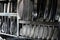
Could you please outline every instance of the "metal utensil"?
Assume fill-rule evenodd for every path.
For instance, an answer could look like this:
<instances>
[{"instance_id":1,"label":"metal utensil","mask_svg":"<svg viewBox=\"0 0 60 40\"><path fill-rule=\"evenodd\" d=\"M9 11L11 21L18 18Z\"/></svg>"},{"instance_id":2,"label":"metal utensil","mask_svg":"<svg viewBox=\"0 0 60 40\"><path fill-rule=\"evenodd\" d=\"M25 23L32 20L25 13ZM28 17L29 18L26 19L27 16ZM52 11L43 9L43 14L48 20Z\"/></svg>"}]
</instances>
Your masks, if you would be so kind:
<instances>
[{"instance_id":1,"label":"metal utensil","mask_svg":"<svg viewBox=\"0 0 60 40\"><path fill-rule=\"evenodd\" d=\"M22 0L20 4L19 2L20 5L19 6L18 12L20 16L21 19L26 20L31 20L32 12L33 6L31 1L29 0Z\"/></svg>"},{"instance_id":2,"label":"metal utensil","mask_svg":"<svg viewBox=\"0 0 60 40\"><path fill-rule=\"evenodd\" d=\"M39 21L43 20L41 21L43 21L44 13L46 4L46 0L38 0L37 3L37 10Z\"/></svg>"},{"instance_id":3,"label":"metal utensil","mask_svg":"<svg viewBox=\"0 0 60 40\"><path fill-rule=\"evenodd\" d=\"M39 27L37 24L35 29L33 38L38 38L38 33L40 25Z\"/></svg>"},{"instance_id":4,"label":"metal utensil","mask_svg":"<svg viewBox=\"0 0 60 40\"><path fill-rule=\"evenodd\" d=\"M47 0L46 8L44 14L44 16L45 14L44 19L47 19L44 21L49 21L49 17L51 8L52 0Z\"/></svg>"},{"instance_id":5,"label":"metal utensil","mask_svg":"<svg viewBox=\"0 0 60 40\"><path fill-rule=\"evenodd\" d=\"M42 38L43 34L43 29L44 31L43 25L40 25L38 34L38 38Z\"/></svg>"},{"instance_id":6,"label":"metal utensil","mask_svg":"<svg viewBox=\"0 0 60 40\"><path fill-rule=\"evenodd\" d=\"M42 39L46 39L48 34L48 30L47 26L44 25L43 30L43 34Z\"/></svg>"},{"instance_id":7,"label":"metal utensil","mask_svg":"<svg viewBox=\"0 0 60 40\"><path fill-rule=\"evenodd\" d=\"M51 39L52 40L57 39L58 35L58 28L55 28L53 35Z\"/></svg>"},{"instance_id":8,"label":"metal utensil","mask_svg":"<svg viewBox=\"0 0 60 40\"><path fill-rule=\"evenodd\" d=\"M55 19L56 12L57 6L57 0L52 0L52 4L51 11L51 16L50 20L54 21Z\"/></svg>"},{"instance_id":9,"label":"metal utensil","mask_svg":"<svg viewBox=\"0 0 60 40\"><path fill-rule=\"evenodd\" d=\"M4 17L5 21L3 23L2 28L2 32L7 33L7 26L6 17Z\"/></svg>"},{"instance_id":10,"label":"metal utensil","mask_svg":"<svg viewBox=\"0 0 60 40\"><path fill-rule=\"evenodd\" d=\"M14 35L16 35L17 31L17 21L14 20L16 20L14 16L11 20L10 18L11 22L10 27L10 33Z\"/></svg>"},{"instance_id":11,"label":"metal utensil","mask_svg":"<svg viewBox=\"0 0 60 40\"><path fill-rule=\"evenodd\" d=\"M31 32L30 37L33 37L35 30L36 26L35 24L32 28Z\"/></svg>"},{"instance_id":12,"label":"metal utensil","mask_svg":"<svg viewBox=\"0 0 60 40\"><path fill-rule=\"evenodd\" d=\"M9 11L10 7L10 2L9 0L7 7L7 13L9 13L10 9Z\"/></svg>"},{"instance_id":13,"label":"metal utensil","mask_svg":"<svg viewBox=\"0 0 60 40\"><path fill-rule=\"evenodd\" d=\"M0 34L2 30L2 16L0 16Z\"/></svg>"},{"instance_id":14,"label":"metal utensil","mask_svg":"<svg viewBox=\"0 0 60 40\"><path fill-rule=\"evenodd\" d=\"M26 28L27 28L26 35L27 36L29 37L31 33L32 27L31 25L27 25Z\"/></svg>"},{"instance_id":15,"label":"metal utensil","mask_svg":"<svg viewBox=\"0 0 60 40\"><path fill-rule=\"evenodd\" d=\"M51 37L53 33L53 26L48 26L48 33L47 40L50 39L51 39Z\"/></svg>"},{"instance_id":16,"label":"metal utensil","mask_svg":"<svg viewBox=\"0 0 60 40\"><path fill-rule=\"evenodd\" d=\"M21 33L20 34L21 35L21 33L22 33L22 36L26 36L26 33L27 33L27 27L26 27L27 25L22 25L22 28L21 31L20 31ZM22 32L21 32L22 31Z\"/></svg>"}]
</instances>

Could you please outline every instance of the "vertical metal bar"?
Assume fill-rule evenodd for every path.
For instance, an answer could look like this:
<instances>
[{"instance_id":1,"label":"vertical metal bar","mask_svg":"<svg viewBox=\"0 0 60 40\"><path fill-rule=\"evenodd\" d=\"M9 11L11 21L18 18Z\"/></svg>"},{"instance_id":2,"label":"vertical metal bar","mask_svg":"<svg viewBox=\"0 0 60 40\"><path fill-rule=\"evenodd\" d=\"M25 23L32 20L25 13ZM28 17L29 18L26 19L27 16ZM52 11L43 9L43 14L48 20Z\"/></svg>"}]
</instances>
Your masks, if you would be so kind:
<instances>
[{"instance_id":1,"label":"vertical metal bar","mask_svg":"<svg viewBox=\"0 0 60 40\"><path fill-rule=\"evenodd\" d=\"M2 17L2 21L1 26L3 25L3 15ZM2 30L3 32L3 28L2 26Z\"/></svg>"},{"instance_id":2,"label":"vertical metal bar","mask_svg":"<svg viewBox=\"0 0 60 40\"><path fill-rule=\"evenodd\" d=\"M6 11L6 2L4 5L4 14Z\"/></svg>"},{"instance_id":3,"label":"vertical metal bar","mask_svg":"<svg viewBox=\"0 0 60 40\"><path fill-rule=\"evenodd\" d=\"M7 12L8 14L11 10L9 9L11 8L10 5L11 7L10 2L12 0L9 0L9 3L7 5ZM11 18L9 15L7 20L8 26L8 31L10 31L9 19Z\"/></svg>"},{"instance_id":4,"label":"vertical metal bar","mask_svg":"<svg viewBox=\"0 0 60 40\"><path fill-rule=\"evenodd\" d=\"M19 21L18 10L18 6L19 0L17 0L17 36L19 36Z\"/></svg>"},{"instance_id":5,"label":"vertical metal bar","mask_svg":"<svg viewBox=\"0 0 60 40\"><path fill-rule=\"evenodd\" d=\"M12 12L12 2L11 4L11 14Z\"/></svg>"},{"instance_id":6,"label":"vertical metal bar","mask_svg":"<svg viewBox=\"0 0 60 40\"><path fill-rule=\"evenodd\" d=\"M12 23L12 17L10 17L10 34L12 34L11 28L12 24L11 21Z\"/></svg>"},{"instance_id":7,"label":"vertical metal bar","mask_svg":"<svg viewBox=\"0 0 60 40\"><path fill-rule=\"evenodd\" d=\"M36 28L36 25L33 25L32 30L30 36L31 37L33 37L35 28Z\"/></svg>"},{"instance_id":8,"label":"vertical metal bar","mask_svg":"<svg viewBox=\"0 0 60 40\"><path fill-rule=\"evenodd\" d=\"M6 33L10 33L10 26L9 23L10 25L9 19L10 19L7 15L7 30L8 32Z\"/></svg>"},{"instance_id":9,"label":"vertical metal bar","mask_svg":"<svg viewBox=\"0 0 60 40\"><path fill-rule=\"evenodd\" d=\"M7 13L9 13L10 3L9 1L7 8Z\"/></svg>"}]
</instances>

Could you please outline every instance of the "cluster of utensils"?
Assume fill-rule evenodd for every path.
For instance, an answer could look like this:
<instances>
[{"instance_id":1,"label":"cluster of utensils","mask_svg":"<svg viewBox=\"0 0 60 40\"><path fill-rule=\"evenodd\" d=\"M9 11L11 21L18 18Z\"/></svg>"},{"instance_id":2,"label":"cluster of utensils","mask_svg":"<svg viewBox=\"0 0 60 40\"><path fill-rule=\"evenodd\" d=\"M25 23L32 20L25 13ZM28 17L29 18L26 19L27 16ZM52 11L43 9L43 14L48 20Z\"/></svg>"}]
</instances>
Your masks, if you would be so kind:
<instances>
[{"instance_id":1,"label":"cluster of utensils","mask_svg":"<svg viewBox=\"0 0 60 40\"><path fill-rule=\"evenodd\" d=\"M19 1L19 2L18 6L19 4L18 10L20 18L20 19L25 20L40 21L51 22L59 21L57 20L59 20L59 16L57 12L57 8L58 0L23 0Z\"/></svg>"},{"instance_id":2,"label":"cluster of utensils","mask_svg":"<svg viewBox=\"0 0 60 40\"><path fill-rule=\"evenodd\" d=\"M14 1L10 0L3 0L5 1L1 0L0 1L0 11L1 13L5 12L8 13L6 12L11 13L16 13L17 11L17 1L15 0L16 1L12 0Z\"/></svg>"},{"instance_id":3,"label":"cluster of utensils","mask_svg":"<svg viewBox=\"0 0 60 40\"><path fill-rule=\"evenodd\" d=\"M5 33L9 34L16 35L17 31L17 19L18 18L14 17L2 16L0 16L0 33Z\"/></svg>"},{"instance_id":4,"label":"cluster of utensils","mask_svg":"<svg viewBox=\"0 0 60 40\"><path fill-rule=\"evenodd\" d=\"M32 25L26 24L22 24L22 28L20 30L20 35L28 38L31 38L36 39L34 38L40 39L53 40L57 40L58 38L58 27L56 26L52 26L40 25Z\"/></svg>"},{"instance_id":5,"label":"cluster of utensils","mask_svg":"<svg viewBox=\"0 0 60 40\"><path fill-rule=\"evenodd\" d=\"M43 21L50 21L54 22L56 20L55 16L56 18L57 12L56 14L57 8L58 0L37 0L37 13L38 17L43 19ZM58 19L57 18L57 20L58 20Z\"/></svg>"}]
</instances>

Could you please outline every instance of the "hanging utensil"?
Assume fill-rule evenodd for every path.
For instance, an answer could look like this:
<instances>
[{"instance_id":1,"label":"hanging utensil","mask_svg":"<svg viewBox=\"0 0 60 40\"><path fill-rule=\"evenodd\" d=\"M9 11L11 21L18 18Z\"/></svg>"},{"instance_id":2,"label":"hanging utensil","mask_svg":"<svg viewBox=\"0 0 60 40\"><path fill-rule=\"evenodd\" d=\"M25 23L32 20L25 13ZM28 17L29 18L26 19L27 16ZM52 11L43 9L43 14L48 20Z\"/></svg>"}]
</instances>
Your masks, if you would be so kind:
<instances>
[{"instance_id":1,"label":"hanging utensil","mask_svg":"<svg viewBox=\"0 0 60 40\"><path fill-rule=\"evenodd\" d=\"M2 28L2 32L7 33L7 26L6 17L4 17L5 21L3 23Z\"/></svg>"},{"instance_id":2,"label":"hanging utensil","mask_svg":"<svg viewBox=\"0 0 60 40\"><path fill-rule=\"evenodd\" d=\"M9 20L10 17L8 15L7 19L8 31L9 34L10 32ZM9 8L10 10L10 0L7 5L7 13L11 12L10 11Z\"/></svg>"},{"instance_id":3,"label":"hanging utensil","mask_svg":"<svg viewBox=\"0 0 60 40\"><path fill-rule=\"evenodd\" d=\"M44 25L43 30L43 34L42 39L46 39L48 34L48 30L47 26Z\"/></svg>"},{"instance_id":4,"label":"hanging utensil","mask_svg":"<svg viewBox=\"0 0 60 40\"><path fill-rule=\"evenodd\" d=\"M28 37L30 37L31 32L32 28L33 27L29 24L25 27L27 28L26 35Z\"/></svg>"},{"instance_id":5,"label":"hanging utensil","mask_svg":"<svg viewBox=\"0 0 60 40\"><path fill-rule=\"evenodd\" d=\"M10 20L10 34L14 34L12 33L12 29L13 25L12 27L13 21L13 17L11 17Z\"/></svg>"},{"instance_id":6,"label":"hanging utensil","mask_svg":"<svg viewBox=\"0 0 60 40\"><path fill-rule=\"evenodd\" d=\"M38 35L38 39L42 38L43 34L43 29L44 31L43 26L44 25L40 25Z\"/></svg>"},{"instance_id":7,"label":"hanging utensil","mask_svg":"<svg viewBox=\"0 0 60 40\"><path fill-rule=\"evenodd\" d=\"M19 18L20 19L21 19L23 14L23 0L19 0L18 5L18 10L19 16L18 14Z\"/></svg>"},{"instance_id":8,"label":"hanging utensil","mask_svg":"<svg viewBox=\"0 0 60 40\"><path fill-rule=\"evenodd\" d=\"M51 15L50 16L50 20L54 21L55 19L56 12L57 6L57 0L52 0L52 5L50 13Z\"/></svg>"},{"instance_id":9,"label":"hanging utensil","mask_svg":"<svg viewBox=\"0 0 60 40\"><path fill-rule=\"evenodd\" d=\"M23 31L19 34L21 35L22 32L22 36L26 36L27 30L27 25L22 25L22 29L20 30Z\"/></svg>"},{"instance_id":10,"label":"hanging utensil","mask_svg":"<svg viewBox=\"0 0 60 40\"><path fill-rule=\"evenodd\" d=\"M7 3L4 3L4 13L8 12L7 11Z\"/></svg>"},{"instance_id":11,"label":"hanging utensil","mask_svg":"<svg viewBox=\"0 0 60 40\"><path fill-rule=\"evenodd\" d=\"M7 15L7 24L8 28L7 29L9 35L10 33L10 19Z\"/></svg>"},{"instance_id":12,"label":"hanging utensil","mask_svg":"<svg viewBox=\"0 0 60 40\"><path fill-rule=\"evenodd\" d=\"M4 18L4 22L2 24L2 32L7 33L7 26L6 19L6 15ZM4 6L4 14L6 11L6 7L5 9L6 5L5 3Z\"/></svg>"},{"instance_id":13,"label":"hanging utensil","mask_svg":"<svg viewBox=\"0 0 60 40\"><path fill-rule=\"evenodd\" d=\"M2 16L0 16L0 34L2 30Z\"/></svg>"},{"instance_id":14,"label":"hanging utensil","mask_svg":"<svg viewBox=\"0 0 60 40\"><path fill-rule=\"evenodd\" d=\"M58 36L58 28L55 28L54 31L53 35L51 39L52 40L56 40Z\"/></svg>"},{"instance_id":15,"label":"hanging utensil","mask_svg":"<svg viewBox=\"0 0 60 40\"><path fill-rule=\"evenodd\" d=\"M13 17L13 22L14 20L13 25L13 30L14 28L13 33L15 35L17 35L17 18L15 17Z\"/></svg>"},{"instance_id":16,"label":"hanging utensil","mask_svg":"<svg viewBox=\"0 0 60 40\"><path fill-rule=\"evenodd\" d=\"M7 13L9 13L10 9L9 11L10 7L10 2L9 0L7 7Z\"/></svg>"},{"instance_id":17,"label":"hanging utensil","mask_svg":"<svg viewBox=\"0 0 60 40\"><path fill-rule=\"evenodd\" d=\"M32 1L28 0L24 0L23 3L24 7L23 5L23 15L22 19L25 20L31 20L32 12L33 8Z\"/></svg>"},{"instance_id":18,"label":"hanging utensil","mask_svg":"<svg viewBox=\"0 0 60 40\"><path fill-rule=\"evenodd\" d=\"M20 16L21 19L26 20L31 20L32 12L33 6L31 1L29 0L22 0L20 4L19 2L20 5L19 6L18 12Z\"/></svg>"},{"instance_id":19,"label":"hanging utensil","mask_svg":"<svg viewBox=\"0 0 60 40\"><path fill-rule=\"evenodd\" d=\"M45 21L49 21L49 18L48 17L50 13L51 8L52 0L47 0L46 6L44 14L44 19Z\"/></svg>"},{"instance_id":20,"label":"hanging utensil","mask_svg":"<svg viewBox=\"0 0 60 40\"><path fill-rule=\"evenodd\" d=\"M33 25L31 32L30 37L33 37L35 31L36 25Z\"/></svg>"},{"instance_id":21,"label":"hanging utensil","mask_svg":"<svg viewBox=\"0 0 60 40\"><path fill-rule=\"evenodd\" d=\"M16 35L17 29L17 22L14 20L16 20L15 17L11 17L13 18L10 18L11 23L10 26L10 34Z\"/></svg>"},{"instance_id":22,"label":"hanging utensil","mask_svg":"<svg viewBox=\"0 0 60 40\"><path fill-rule=\"evenodd\" d=\"M41 26L36 25L35 29L33 38L38 38L38 34L39 28Z\"/></svg>"},{"instance_id":23,"label":"hanging utensil","mask_svg":"<svg viewBox=\"0 0 60 40\"><path fill-rule=\"evenodd\" d=\"M43 21L44 13L45 8L46 4L46 0L37 0L37 11L38 19L39 19Z\"/></svg>"},{"instance_id":24,"label":"hanging utensil","mask_svg":"<svg viewBox=\"0 0 60 40\"><path fill-rule=\"evenodd\" d=\"M12 12L12 8L13 10L12 6L12 2L11 5L11 14Z\"/></svg>"},{"instance_id":25,"label":"hanging utensil","mask_svg":"<svg viewBox=\"0 0 60 40\"><path fill-rule=\"evenodd\" d=\"M47 40L50 39L51 39L53 32L53 26L48 26L48 33Z\"/></svg>"}]
</instances>

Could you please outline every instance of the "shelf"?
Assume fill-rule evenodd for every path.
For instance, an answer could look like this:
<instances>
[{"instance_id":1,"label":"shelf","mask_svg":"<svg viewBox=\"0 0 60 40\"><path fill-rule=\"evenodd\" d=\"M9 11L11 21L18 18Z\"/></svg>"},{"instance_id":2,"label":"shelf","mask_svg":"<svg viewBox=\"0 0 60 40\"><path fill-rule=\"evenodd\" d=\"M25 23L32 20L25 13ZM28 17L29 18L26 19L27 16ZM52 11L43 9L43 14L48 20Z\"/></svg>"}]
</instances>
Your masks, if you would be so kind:
<instances>
[{"instance_id":1,"label":"shelf","mask_svg":"<svg viewBox=\"0 0 60 40\"><path fill-rule=\"evenodd\" d=\"M0 13L0 16L17 16L17 13Z\"/></svg>"},{"instance_id":2,"label":"shelf","mask_svg":"<svg viewBox=\"0 0 60 40\"><path fill-rule=\"evenodd\" d=\"M43 25L45 25L50 26L48 25L52 26L54 25L55 26L59 26L59 23L57 22L41 22L29 21L19 20L19 23L26 24L34 24L39 25L37 24Z\"/></svg>"},{"instance_id":3,"label":"shelf","mask_svg":"<svg viewBox=\"0 0 60 40\"><path fill-rule=\"evenodd\" d=\"M17 38L26 39L32 39L32 38L20 36Z\"/></svg>"},{"instance_id":4,"label":"shelf","mask_svg":"<svg viewBox=\"0 0 60 40\"><path fill-rule=\"evenodd\" d=\"M26 24L24 23L29 24L30 24L30 21L27 21L19 20L19 23Z\"/></svg>"},{"instance_id":5,"label":"shelf","mask_svg":"<svg viewBox=\"0 0 60 40\"><path fill-rule=\"evenodd\" d=\"M17 36L9 34L4 33L0 33L0 36L4 38L11 38L22 39L31 39L26 37L21 36Z\"/></svg>"},{"instance_id":6,"label":"shelf","mask_svg":"<svg viewBox=\"0 0 60 40\"><path fill-rule=\"evenodd\" d=\"M16 37L18 36L8 34L4 33L0 33L0 37L1 36L6 38L7 37Z\"/></svg>"}]
</instances>

